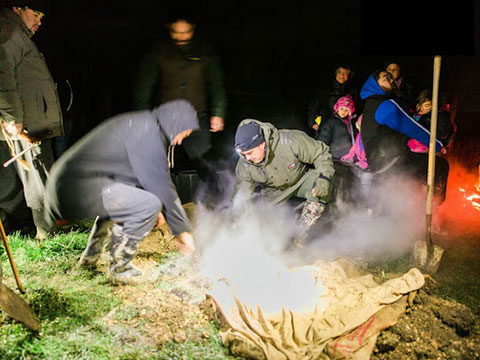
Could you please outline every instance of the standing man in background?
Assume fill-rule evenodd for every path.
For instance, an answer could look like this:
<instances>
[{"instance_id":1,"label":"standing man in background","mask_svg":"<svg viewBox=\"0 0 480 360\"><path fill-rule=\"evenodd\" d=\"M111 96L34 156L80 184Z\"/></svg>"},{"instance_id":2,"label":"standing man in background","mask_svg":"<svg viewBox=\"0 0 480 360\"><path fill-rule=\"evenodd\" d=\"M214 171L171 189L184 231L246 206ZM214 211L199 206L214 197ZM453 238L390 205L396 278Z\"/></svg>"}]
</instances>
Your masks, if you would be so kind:
<instances>
[{"instance_id":1,"label":"standing man in background","mask_svg":"<svg viewBox=\"0 0 480 360\"><path fill-rule=\"evenodd\" d=\"M32 0L13 0L6 3L0 10L0 141L0 159L2 164L10 158L35 143L38 144L8 168L0 167L0 214L4 220L14 214L23 201L24 194L27 206L31 209L36 230L36 238L41 239L45 238L49 229L44 217L44 186L48 171L53 163L51 137L63 135L63 124L60 106L54 82L43 57L31 39L38 30L44 15L40 2ZM23 184L23 191L19 181L18 176Z\"/></svg>"},{"instance_id":2,"label":"standing man in background","mask_svg":"<svg viewBox=\"0 0 480 360\"><path fill-rule=\"evenodd\" d=\"M134 90L134 106L137 110L151 109L167 101L180 98L189 101L196 109L200 123L200 130L193 133L183 144L186 154L192 162L199 176L208 186L210 191L217 192L217 176L213 165L204 157L212 147L211 142L211 133L221 132L224 128L224 120L226 112L226 95L220 63L219 59L211 47L194 37L196 24L188 17L174 14L166 25L169 32L170 37L167 41L154 44L148 53L140 63L139 71Z\"/></svg>"}]
</instances>

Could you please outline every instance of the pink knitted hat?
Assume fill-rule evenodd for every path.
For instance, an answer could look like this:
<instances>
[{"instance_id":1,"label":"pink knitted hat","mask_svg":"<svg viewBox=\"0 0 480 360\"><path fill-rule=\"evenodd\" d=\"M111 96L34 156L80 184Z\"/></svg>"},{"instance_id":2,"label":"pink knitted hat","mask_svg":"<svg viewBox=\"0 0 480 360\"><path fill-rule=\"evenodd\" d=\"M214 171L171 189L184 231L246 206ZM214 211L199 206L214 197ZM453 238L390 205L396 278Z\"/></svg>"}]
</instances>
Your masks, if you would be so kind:
<instances>
[{"instance_id":1,"label":"pink knitted hat","mask_svg":"<svg viewBox=\"0 0 480 360\"><path fill-rule=\"evenodd\" d=\"M351 96L349 95L347 95L338 99L334 106L334 109L335 113L337 112L338 108L343 107L345 107L349 109L350 111L350 115L353 115L355 111L355 107L354 102Z\"/></svg>"}]
</instances>

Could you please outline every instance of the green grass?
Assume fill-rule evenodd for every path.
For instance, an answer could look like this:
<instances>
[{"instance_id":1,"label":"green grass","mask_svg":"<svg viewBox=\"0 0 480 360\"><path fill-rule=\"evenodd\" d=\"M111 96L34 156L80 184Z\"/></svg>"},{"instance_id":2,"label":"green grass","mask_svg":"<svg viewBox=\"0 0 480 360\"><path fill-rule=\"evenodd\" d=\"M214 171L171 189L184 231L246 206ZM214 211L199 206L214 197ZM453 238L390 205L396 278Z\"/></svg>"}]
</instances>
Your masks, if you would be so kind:
<instances>
[{"instance_id":1,"label":"green grass","mask_svg":"<svg viewBox=\"0 0 480 360\"><path fill-rule=\"evenodd\" d=\"M72 232L61 233L40 243L33 239L15 234L7 238L25 292L22 296L30 305L41 321L40 331L35 334L0 311L0 359L233 359L221 342L216 326L212 323L206 330L211 336L198 342L168 343L161 349L120 341L118 332L106 326L102 320L111 310L121 305L122 301L114 295L112 286L107 281L104 274L84 270L77 265L78 258L86 245L88 231L77 230ZM16 285L4 247L0 245L0 257L4 273L4 283L9 287L16 290ZM125 307L115 315L115 320L128 320L136 315L136 309Z\"/></svg>"}]
</instances>

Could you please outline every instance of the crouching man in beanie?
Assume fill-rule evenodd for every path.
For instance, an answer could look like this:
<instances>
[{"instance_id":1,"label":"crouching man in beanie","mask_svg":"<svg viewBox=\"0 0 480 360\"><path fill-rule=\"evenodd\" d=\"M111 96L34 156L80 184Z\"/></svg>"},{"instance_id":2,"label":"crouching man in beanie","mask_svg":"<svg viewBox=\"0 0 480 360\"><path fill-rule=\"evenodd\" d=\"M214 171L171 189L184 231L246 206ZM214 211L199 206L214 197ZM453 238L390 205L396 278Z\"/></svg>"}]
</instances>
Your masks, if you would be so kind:
<instances>
[{"instance_id":1,"label":"crouching man in beanie","mask_svg":"<svg viewBox=\"0 0 480 360\"><path fill-rule=\"evenodd\" d=\"M141 242L152 229L166 220L177 240L177 246L182 253L189 253L195 250L190 224L170 177L168 158L171 146L178 145L195 130L199 128L196 112L191 104L185 100L173 100L151 110L133 112L119 115L103 122L64 153L52 167L51 175L47 183L47 193L51 212L70 220L94 218L98 217L99 221L96 232L91 234L87 247L80 260L80 266L95 267L103 251L109 243L111 263L107 276L113 283L138 283L146 280L141 271L131 263Z\"/></svg>"},{"instance_id":2,"label":"crouching man in beanie","mask_svg":"<svg viewBox=\"0 0 480 360\"><path fill-rule=\"evenodd\" d=\"M236 167L236 174L237 180L235 192L244 191L252 195L257 184L261 189L259 193L274 204L280 203L293 197L297 197L306 199L300 219L303 231L297 239L300 243L304 240L309 230L321 216L329 199L331 185L330 180L335 172L329 147L322 142L312 138L302 131L296 130L279 130L269 123L265 123L251 119L245 119L239 124L235 136L235 149L241 155Z\"/></svg>"}]
</instances>

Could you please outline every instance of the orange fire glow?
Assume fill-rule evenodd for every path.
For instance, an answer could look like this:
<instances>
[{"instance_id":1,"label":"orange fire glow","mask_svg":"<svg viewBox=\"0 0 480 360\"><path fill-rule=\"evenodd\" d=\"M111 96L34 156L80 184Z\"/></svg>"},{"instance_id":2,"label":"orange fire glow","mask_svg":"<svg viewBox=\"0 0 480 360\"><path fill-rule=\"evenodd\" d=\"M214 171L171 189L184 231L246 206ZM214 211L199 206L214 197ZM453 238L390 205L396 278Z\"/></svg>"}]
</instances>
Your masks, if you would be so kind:
<instances>
[{"instance_id":1,"label":"orange fire glow","mask_svg":"<svg viewBox=\"0 0 480 360\"><path fill-rule=\"evenodd\" d=\"M440 228L447 230L451 233L455 234L476 233L480 231L480 173L466 169L457 163L450 160L450 170L448 179L446 199L438 210L437 214L434 214L434 220Z\"/></svg>"}]
</instances>

